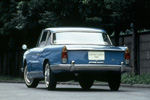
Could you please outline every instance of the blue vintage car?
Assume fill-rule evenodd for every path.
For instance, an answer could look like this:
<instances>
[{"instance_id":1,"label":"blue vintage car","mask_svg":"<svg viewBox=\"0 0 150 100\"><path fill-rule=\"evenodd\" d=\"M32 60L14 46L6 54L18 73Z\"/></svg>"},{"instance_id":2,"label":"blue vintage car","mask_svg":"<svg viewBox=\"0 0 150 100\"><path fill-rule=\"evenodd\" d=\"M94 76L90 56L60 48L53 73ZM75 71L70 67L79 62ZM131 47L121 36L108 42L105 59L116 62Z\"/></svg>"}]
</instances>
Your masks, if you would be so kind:
<instances>
[{"instance_id":1,"label":"blue vintage car","mask_svg":"<svg viewBox=\"0 0 150 100\"><path fill-rule=\"evenodd\" d=\"M57 88L56 87L57 82L73 80L78 81L83 90L91 89L90 88L93 84L94 80L104 81L109 83L109 86L111 90L116 91L119 89L121 77L121 73L126 72L130 70L129 63L129 59L130 57L129 52L127 47L119 47L113 46L111 41L109 37L105 31L100 29L88 28L71 28L68 27L64 28L47 28L42 31L40 38L36 47L31 49L29 49L24 53L23 60L23 64L24 78L26 85L30 88L34 88L38 86L39 81L44 80L46 86L49 90ZM27 45L23 45L23 49L27 49Z\"/></svg>"}]
</instances>

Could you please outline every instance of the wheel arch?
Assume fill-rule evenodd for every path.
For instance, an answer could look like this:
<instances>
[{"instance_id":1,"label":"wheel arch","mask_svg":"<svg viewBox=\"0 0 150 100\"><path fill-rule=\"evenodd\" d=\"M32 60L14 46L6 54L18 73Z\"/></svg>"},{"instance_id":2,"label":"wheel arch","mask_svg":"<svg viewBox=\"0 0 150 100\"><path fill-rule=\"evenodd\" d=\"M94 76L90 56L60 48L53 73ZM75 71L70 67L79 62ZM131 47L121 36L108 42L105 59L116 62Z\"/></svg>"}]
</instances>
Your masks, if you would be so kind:
<instances>
[{"instance_id":1,"label":"wheel arch","mask_svg":"<svg viewBox=\"0 0 150 100\"><path fill-rule=\"evenodd\" d=\"M49 59L45 59L43 63L43 75L45 72L45 67L46 63L49 63L50 65Z\"/></svg>"},{"instance_id":2,"label":"wheel arch","mask_svg":"<svg viewBox=\"0 0 150 100\"><path fill-rule=\"evenodd\" d=\"M27 64L26 58L25 60L24 58L23 63L21 71L24 72L24 69Z\"/></svg>"}]
</instances>

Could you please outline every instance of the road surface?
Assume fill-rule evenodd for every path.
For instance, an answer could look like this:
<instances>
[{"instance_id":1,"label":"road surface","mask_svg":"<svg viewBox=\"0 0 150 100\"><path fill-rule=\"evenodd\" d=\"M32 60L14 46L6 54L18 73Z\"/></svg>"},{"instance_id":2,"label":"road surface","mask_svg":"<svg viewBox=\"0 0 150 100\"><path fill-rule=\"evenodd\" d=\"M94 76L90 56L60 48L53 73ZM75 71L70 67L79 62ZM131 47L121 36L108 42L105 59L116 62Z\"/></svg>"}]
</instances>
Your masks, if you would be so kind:
<instances>
[{"instance_id":1,"label":"road surface","mask_svg":"<svg viewBox=\"0 0 150 100\"><path fill-rule=\"evenodd\" d=\"M150 100L150 88L133 88L121 87L119 91L115 92L110 91L109 87L107 86L94 86L88 91L82 91L79 85L65 85L59 84L57 85L57 89L52 91L48 91L45 87L44 84L38 84L40 85L36 88L28 88L22 83L0 83L0 100Z\"/></svg>"}]
</instances>

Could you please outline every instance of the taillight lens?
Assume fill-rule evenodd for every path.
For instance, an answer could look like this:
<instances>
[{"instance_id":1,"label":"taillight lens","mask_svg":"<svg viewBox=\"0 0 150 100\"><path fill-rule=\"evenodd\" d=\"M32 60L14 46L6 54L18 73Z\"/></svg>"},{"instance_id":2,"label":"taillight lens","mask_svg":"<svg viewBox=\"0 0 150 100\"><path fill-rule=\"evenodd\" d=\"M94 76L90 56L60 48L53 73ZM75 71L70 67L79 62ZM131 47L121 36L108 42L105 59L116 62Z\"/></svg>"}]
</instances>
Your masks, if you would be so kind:
<instances>
[{"instance_id":1,"label":"taillight lens","mask_svg":"<svg viewBox=\"0 0 150 100\"><path fill-rule=\"evenodd\" d=\"M125 56L126 64L129 64L130 55L128 47L125 51Z\"/></svg>"},{"instance_id":2,"label":"taillight lens","mask_svg":"<svg viewBox=\"0 0 150 100\"><path fill-rule=\"evenodd\" d=\"M62 50L62 63L67 63L68 56L67 51L67 49L65 45Z\"/></svg>"}]
</instances>

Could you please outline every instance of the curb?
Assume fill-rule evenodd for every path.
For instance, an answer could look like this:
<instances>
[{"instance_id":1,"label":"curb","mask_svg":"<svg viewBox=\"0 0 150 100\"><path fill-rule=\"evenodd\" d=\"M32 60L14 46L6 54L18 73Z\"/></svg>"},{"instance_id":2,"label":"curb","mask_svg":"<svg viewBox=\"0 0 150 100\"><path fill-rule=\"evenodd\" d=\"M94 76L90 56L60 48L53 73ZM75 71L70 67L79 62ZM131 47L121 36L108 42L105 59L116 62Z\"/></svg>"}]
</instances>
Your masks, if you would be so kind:
<instances>
[{"instance_id":1,"label":"curb","mask_svg":"<svg viewBox=\"0 0 150 100\"><path fill-rule=\"evenodd\" d=\"M150 85L146 84L121 84L122 87L128 87L141 88L150 88Z\"/></svg>"},{"instance_id":2,"label":"curb","mask_svg":"<svg viewBox=\"0 0 150 100\"><path fill-rule=\"evenodd\" d=\"M150 85L148 84L122 84L119 86L124 87L138 88L150 88ZM108 86L108 83L102 82L96 82L92 85L97 86ZM79 83L77 82L61 82L58 84L62 84L75 85L79 85Z\"/></svg>"},{"instance_id":3,"label":"curb","mask_svg":"<svg viewBox=\"0 0 150 100\"><path fill-rule=\"evenodd\" d=\"M24 83L24 81L19 81L7 80L0 80L0 83Z\"/></svg>"},{"instance_id":4,"label":"curb","mask_svg":"<svg viewBox=\"0 0 150 100\"><path fill-rule=\"evenodd\" d=\"M150 84L121 84L121 87L125 87L138 88L150 88ZM20 81L6 80L0 80L0 83L24 83L24 81ZM58 82L58 84L69 85L79 85L79 83L77 82ZM108 83L102 82L96 82L92 85L97 86L108 86ZM39 82L42 84L44 84L44 82Z\"/></svg>"}]
</instances>

